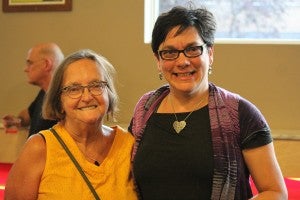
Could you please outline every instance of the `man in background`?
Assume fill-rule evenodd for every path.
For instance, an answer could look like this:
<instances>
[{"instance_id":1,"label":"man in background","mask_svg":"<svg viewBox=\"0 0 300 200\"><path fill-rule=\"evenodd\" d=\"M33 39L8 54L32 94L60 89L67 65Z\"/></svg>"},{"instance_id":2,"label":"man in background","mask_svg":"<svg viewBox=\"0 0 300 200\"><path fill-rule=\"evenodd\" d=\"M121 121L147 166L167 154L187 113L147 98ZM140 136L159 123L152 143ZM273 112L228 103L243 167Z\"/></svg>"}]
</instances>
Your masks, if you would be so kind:
<instances>
[{"instance_id":1,"label":"man in background","mask_svg":"<svg viewBox=\"0 0 300 200\"><path fill-rule=\"evenodd\" d=\"M56 67L61 63L64 58L64 56L60 48L57 44L53 43L42 43L34 46L29 50L27 56L25 69L24 70L27 75L28 79L28 83L40 87L40 90L33 102L26 108L19 113L18 116L9 115L3 116L3 124L6 129L10 126L21 127L29 127L29 133L28 137L33 134L37 133L41 130L47 129L53 126L57 121L47 120L43 119L41 114L42 110L43 99L46 92L50 83L53 73Z\"/></svg>"}]
</instances>

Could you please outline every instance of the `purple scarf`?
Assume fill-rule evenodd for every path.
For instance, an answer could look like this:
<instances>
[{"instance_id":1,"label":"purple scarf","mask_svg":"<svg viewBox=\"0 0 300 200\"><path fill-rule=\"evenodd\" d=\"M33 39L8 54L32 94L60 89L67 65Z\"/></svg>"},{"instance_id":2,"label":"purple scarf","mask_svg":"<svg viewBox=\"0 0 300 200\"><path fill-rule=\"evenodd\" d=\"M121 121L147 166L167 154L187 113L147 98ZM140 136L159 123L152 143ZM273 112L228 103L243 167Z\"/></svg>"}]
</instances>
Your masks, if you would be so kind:
<instances>
[{"instance_id":1,"label":"purple scarf","mask_svg":"<svg viewBox=\"0 0 300 200\"><path fill-rule=\"evenodd\" d=\"M241 97L238 95L225 90L210 83L209 86L209 101L208 105L209 109L210 122L212 137L214 163L213 186L211 199L231 200L236 199L249 199L252 195L249 183L249 173L244 162L241 147L241 139L238 108ZM137 103L131 123L130 130L134 136L136 141L133 148L132 161L133 161L143 135L148 120L157 107L163 99L169 92L169 86L165 85L157 90L149 92L142 96L138 103ZM262 118L260 123L254 125L256 126L250 126L251 132L256 132L266 128L266 122Z\"/></svg>"}]
</instances>

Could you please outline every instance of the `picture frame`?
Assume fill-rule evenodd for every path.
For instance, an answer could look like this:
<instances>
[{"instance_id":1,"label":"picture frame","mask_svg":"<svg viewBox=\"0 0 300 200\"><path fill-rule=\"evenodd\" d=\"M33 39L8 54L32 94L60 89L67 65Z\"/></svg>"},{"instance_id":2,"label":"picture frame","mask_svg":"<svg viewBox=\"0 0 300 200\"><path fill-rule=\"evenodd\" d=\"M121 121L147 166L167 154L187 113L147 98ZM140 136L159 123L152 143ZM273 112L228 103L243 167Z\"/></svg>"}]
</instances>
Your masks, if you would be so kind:
<instances>
[{"instance_id":1,"label":"picture frame","mask_svg":"<svg viewBox=\"0 0 300 200\"><path fill-rule=\"evenodd\" d=\"M72 0L2 0L2 8L3 12L29 12L48 11L71 11L72 9Z\"/></svg>"}]
</instances>

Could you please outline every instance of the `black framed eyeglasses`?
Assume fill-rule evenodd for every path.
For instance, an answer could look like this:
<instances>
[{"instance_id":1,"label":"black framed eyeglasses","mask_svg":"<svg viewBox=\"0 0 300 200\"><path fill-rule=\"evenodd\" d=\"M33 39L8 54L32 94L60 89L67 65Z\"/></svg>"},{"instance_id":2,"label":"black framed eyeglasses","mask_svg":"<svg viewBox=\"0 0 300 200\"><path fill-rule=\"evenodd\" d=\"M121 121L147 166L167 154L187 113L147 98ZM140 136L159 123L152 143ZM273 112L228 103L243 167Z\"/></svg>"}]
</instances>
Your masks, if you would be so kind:
<instances>
[{"instance_id":1,"label":"black framed eyeglasses","mask_svg":"<svg viewBox=\"0 0 300 200\"><path fill-rule=\"evenodd\" d=\"M61 92L67 94L69 97L74 99L79 98L81 97L83 93L85 88L87 88L91 95L92 94L93 96L97 96L102 94L106 86L108 85L107 82L103 81L99 82L94 82L85 86L81 85L73 85L67 86L63 88L62 88Z\"/></svg>"},{"instance_id":2,"label":"black framed eyeglasses","mask_svg":"<svg viewBox=\"0 0 300 200\"><path fill-rule=\"evenodd\" d=\"M197 57L201 55L202 55L205 46L206 46L205 42L203 45L197 46L190 46L182 50L175 49L171 49L163 50L158 51L158 53L161 59L166 60L174 60L178 58L180 53L183 53L186 57L191 58Z\"/></svg>"}]
</instances>

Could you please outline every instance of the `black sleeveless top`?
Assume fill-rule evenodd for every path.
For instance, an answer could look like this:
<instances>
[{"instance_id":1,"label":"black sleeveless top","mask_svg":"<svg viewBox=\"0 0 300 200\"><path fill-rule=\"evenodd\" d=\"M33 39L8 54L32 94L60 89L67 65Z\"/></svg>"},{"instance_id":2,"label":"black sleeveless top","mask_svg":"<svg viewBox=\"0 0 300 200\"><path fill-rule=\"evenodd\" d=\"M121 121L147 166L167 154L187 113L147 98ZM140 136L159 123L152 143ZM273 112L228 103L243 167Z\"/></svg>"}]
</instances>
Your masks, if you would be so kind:
<instances>
[{"instance_id":1,"label":"black sleeveless top","mask_svg":"<svg viewBox=\"0 0 300 200\"><path fill-rule=\"evenodd\" d=\"M158 199L165 200L173 200L206 199L210 199L211 194L213 171L213 158L212 143L210 129L210 124L208 110L208 106L194 111L186 121L186 127L180 133L176 133L172 125L175 120L174 114L158 113L154 113L149 120L135 158L133 165L133 170L137 185L144 200L154 200ZM178 121L182 120L190 113L177 113Z\"/></svg>"}]
</instances>

